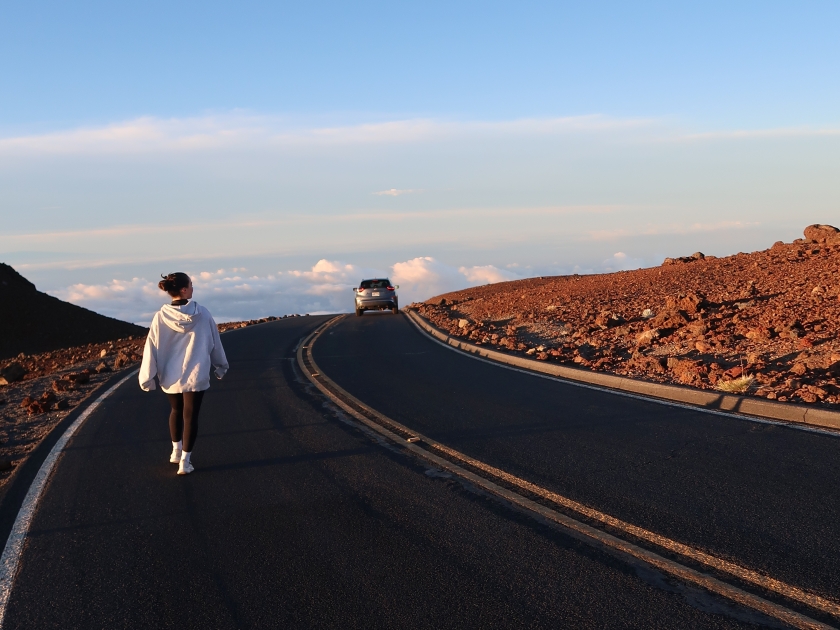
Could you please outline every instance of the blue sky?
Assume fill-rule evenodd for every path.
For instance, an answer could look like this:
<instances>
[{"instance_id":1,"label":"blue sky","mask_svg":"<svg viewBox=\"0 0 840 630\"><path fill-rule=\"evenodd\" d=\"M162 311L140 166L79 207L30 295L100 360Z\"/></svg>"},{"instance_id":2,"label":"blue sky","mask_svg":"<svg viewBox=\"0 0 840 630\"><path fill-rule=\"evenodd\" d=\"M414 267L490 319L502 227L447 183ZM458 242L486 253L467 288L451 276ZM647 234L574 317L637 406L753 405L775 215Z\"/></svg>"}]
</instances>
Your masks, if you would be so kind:
<instances>
[{"instance_id":1,"label":"blue sky","mask_svg":"<svg viewBox=\"0 0 840 630\"><path fill-rule=\"evenodd\" d=\"M836 35L840 6L837 2L645 3L153 3L30 3L0 5L0 216L0 259L14 265L43 289L109 314L144 322L157 297L137 289L175 266L207 277L207 297L232 318L351 307L344 295L358 273L405 274L410 299L470 283L576 270L598 272L656 264L664 257L700 250L720 254L766 247L777 239L792 240L811 222L840 223L840 46Z\"/></svg>"},{"instance_id":2,"label":"blue sky","mask_svg":"<svg viewBox=\"0 0 840 630\"><path fill-rule=\"evenodd\" d=\"M330 120L388 116L444 116L483 120L599 113L619 117L673 117L723 129L835 123L838 98L838 48L836 31L840 10L836 2L641 3L445 2L399 3L39 2L4 4L0 45L0 64L6 97L0 101L0 119L5 127L24 129L104 123L147 115L186 117L209 111L249 110Z\"/></svg>"}]
</instances>

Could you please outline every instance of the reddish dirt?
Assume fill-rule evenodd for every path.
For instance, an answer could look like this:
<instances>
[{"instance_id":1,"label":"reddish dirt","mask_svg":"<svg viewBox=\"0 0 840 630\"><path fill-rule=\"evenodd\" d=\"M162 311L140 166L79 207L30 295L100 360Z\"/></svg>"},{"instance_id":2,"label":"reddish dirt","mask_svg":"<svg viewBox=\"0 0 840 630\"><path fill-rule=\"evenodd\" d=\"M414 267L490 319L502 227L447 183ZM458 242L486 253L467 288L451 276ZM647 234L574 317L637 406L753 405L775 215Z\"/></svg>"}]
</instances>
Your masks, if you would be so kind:
<instances>
[{"instance_id":1,"label":"reddish dirt","mask_svg":"<svg viewBox=\"0 0 840 630\"><path fill-rule=\"evenodd\" d=\"M808 226L805 237L789 244L778 242L768 250L717 258L700 254L666 261L660 267L608 274L546 277L488 285L442 295L410 307L451 335L499 350L529 355L538 360L558 362L639 379L692 386L705 389L724 388L727 382L746 375L755 378L745 393L783 402L803 403L840 408L840 342L837 337L840 314L840 232L829 226Z\"/></svg>"},{"instance_id":2,"label":"reddish dirt","mask_svg":"<svg viewBox=\"0 0 840 630\"><path fill-rule=\"evenodd\" d=\"M0 495L4 492L6 484L13 472L53 427L110 377L113 371L123 369L139 362L145 337L130 337L125 339L31 355L21 354L14 358L0 363L0 372L15 363L26 371L21 379L6 385L0 385Z\"/></svg>"}]
</instances>

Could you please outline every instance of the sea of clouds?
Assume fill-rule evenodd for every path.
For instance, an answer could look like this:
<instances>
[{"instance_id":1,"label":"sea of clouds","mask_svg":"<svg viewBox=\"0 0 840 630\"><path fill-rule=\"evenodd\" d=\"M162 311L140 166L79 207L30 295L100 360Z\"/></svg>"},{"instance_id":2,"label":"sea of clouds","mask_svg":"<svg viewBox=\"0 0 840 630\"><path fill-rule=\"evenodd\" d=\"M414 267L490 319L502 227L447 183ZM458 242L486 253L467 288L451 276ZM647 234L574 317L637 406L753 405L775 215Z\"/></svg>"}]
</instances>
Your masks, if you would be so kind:
<instances>
[{"instance_id":1,"label":"sea of clouds","mask_svg":"<svg viewBox=\"0 0 840 630\"><path fill-rule=\"evenodd\" d=\"M251 275L245 267L212 270L184 270L193 278L195 300L208 307L218 322L234 321L292 314L315 314L352 312L354 302L352 290L361 279L388 277L393 284L399 285L398 295L402 306L441 294L470 287L525 278L545 274L612 272L643 267L646 262L618 252L600 264L600 269L539 270L512 265L512 270L489 265L455 267L428 256L416 258L393 264L387 272L338 261L320 260L308 270L291 270L262 275ZM78 283L49 293L55 297L108 316L145 325L149 324L155 312L171 299L157 287L157 278L135 277L129 280L115 279L103 284Z\"/></svg>"},{"instance_id":2,"label":"sea of clouds","mask_svg":"<svg viewBox=\"0 0 840 630\"><path fill-rule=\"evenodd\" d=\"M381 270L369 269L339 261L320 260L308 270L292 270L263 275L250 275L245 268L218 269L214 271L186 270L193 280L196 301L208 307L218 322L260 318L272 315L352 312L354 302L352 289L363 278L387 277L400 287L398 291L401 306L447 292L480 285L518 279L531 274L502 269L491 265L464 267L454 267L427 256L396 263L385 274ZM129 280L115 280L102 284L75 284L49 293L56 297L102 314L147 326L156 311L170 299L157 286L157 279L136 277Z\"/></svg>"}]
</instances>

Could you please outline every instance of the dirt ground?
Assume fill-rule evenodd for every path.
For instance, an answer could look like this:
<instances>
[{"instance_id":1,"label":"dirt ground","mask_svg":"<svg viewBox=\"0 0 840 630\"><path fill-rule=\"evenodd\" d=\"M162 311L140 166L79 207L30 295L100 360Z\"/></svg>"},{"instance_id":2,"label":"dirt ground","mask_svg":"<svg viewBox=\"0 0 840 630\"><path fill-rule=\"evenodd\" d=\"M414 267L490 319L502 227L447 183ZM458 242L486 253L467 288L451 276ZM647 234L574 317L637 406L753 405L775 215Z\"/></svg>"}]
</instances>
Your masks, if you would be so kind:
<instances>
[{"instance_id":1,"label":"dirt ground","mask_svg":"<svg viewBox=\"0 0 840 630\"><path fill-rule=\"evenodd\" d=\"M33 355L22 355L4 362L0 367L6 368L13 364L19 364L26 372L22 379L0 387L0 494L13 472L50 430L86 398L95 392L114 372L137 364L141 358L144 339L130 337L122 340L54 351Z\"/></svg>"}]
</instances>

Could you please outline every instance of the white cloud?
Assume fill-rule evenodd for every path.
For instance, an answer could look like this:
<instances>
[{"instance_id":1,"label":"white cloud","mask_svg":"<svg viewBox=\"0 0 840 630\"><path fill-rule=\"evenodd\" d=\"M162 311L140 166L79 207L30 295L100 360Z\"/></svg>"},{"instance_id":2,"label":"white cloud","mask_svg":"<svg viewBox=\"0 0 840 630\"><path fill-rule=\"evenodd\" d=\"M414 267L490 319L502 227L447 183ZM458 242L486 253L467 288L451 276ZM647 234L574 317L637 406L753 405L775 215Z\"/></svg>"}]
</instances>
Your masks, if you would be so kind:
<instances>
[{"instance_id":1,"label":"white cloud","mask_svg":"<svg viewBox=\"0 0 840 630\"><path fill-rule=\"evenodd\" d=\"M400 196L406 194L418 193L423 191L416 189L396 189L392 188L387 190L379 191L372 193L372 194L380 196L391 196L395 197Z\"/></svg>"},{"instance_id":2,"label":"white cloud","mask_svg":"<svg viewBox=\"0 0 840 630\"><path fill-rule=\"evenodd\" d=\"M760 225L758 222L738 221L725 220L711 223L683 223L661 224L650 224L646 226L635 226L631 228L619 228L589 231L589 239L596 241L604 241L624 239L639 236L651 236L674 235L727 231L750 228Z\"/></svg>"},{"instance_id":3,"label":"white cloud","mask_svg":"<svg viewBox=\"0 0 840 630\"><path fill-rule=\"evenodd\" d=\"M244 268L218 269L214 271L186 271L194 279L195 300L208 307L219 322L301 313L327 313L350 312L353 308L353 294L351 290L361 279L387 276L379 270L365 268L343 262L321 259L310 270L295 270L260 276L246 276ZM156 280L133 278L129 280L114 280L105 284L75 284L51 293L58 298L112 317L147 325L157 310L171 298L158 289ZM516 274L489 265L455 268L429 257L419 257L392 265L390 280L401 287L398 292L402 305L471 286L519 278Z\"/></svg>"},{"instance_id":4,"label":"white cloud","mask_svg":"<svg viewBox=\"0 0 840 630\"><path fill-rule=\"evenodd\" d=\"M432 296L466 287L468 281L457 269L444 264L431 257L420 257L394 264L392 268L391 282L400 285L400 293L402 302L406 304L427 299Z\"/></svg>"},{"instance_id":5,"label":"white cloud","mask_svg":"<svg viewBox=\"0 0 840 630\"><path fill-rule=\"evenodd\" d=\"M148 252L148 241L163 243L170 236L181 242L185 233L194 236L199 233L210 239L223 235L229 240L236 233L247 246L233 253L245 255L254 253L254 243L260 235L276 234L279 229L288 234L296 230L311 235L313 226L318 226L317 237L321 242L330 226L337 227L340 242L346 242L348 229L363 224L362 231L367 233L386 224L406 226L405 231L420 231L432 228L438 233L439 221L482 221L493 220L507 225L520 226L527 219L546 222L558 217L585 217L620 213L629 209L620 205L594 205L472 207L436 208L405 212L385 211L339 212L318 214L290 213L280 218L244 218L229 220L126 224L86 229L73 229L15 233L11 231L0 232L0 249L12 250L59 245L65 249L71 244L83 243L82 251L103 250L106 244L120 243L118 250L125 251L133 244L143 242L143 251ZM79 267L76 260L57 263L44 263L43 267L54 266ZM100 258L89 266L113 264L118 258ZM148 260L134 255L129 260ZM275 248L277 242L273 239L271 250ZM590 232L595 237L601 232ZM152 260L160 258L156 253Z\"/></svg>"},{"instance_id":6,"label":"white cloud","mask_svg":"<svg viewBox=\"0 0 840 630\"><path fill-rule=\"evenodd\" d=\"M268 131L263 118L233 116L177 119L162 119L151 117L143 117L99 127L78 128L50 133L4 138L0 139L0 153L73 154L139 152L184 150L199 151L211 148L234 146L264 138Z\"/></svg>"},{"instance_id":7,"label":"white cloud","mask_svg":"<svg viewBox=\"0 0 840 630\"><path fill-rule=\"evenodd\" d=\"M644 259L640 258L633 258L622 252L616 252L612 257L602 262L602 269L606 272L611 272L640 269L646 266Z\"/></svg>"},{"instance_id":8,"label":"white cloud","mask_svg":"<svg viewBox=\"0 0 840 630\"><path fill-rule=\"evenodd\" d=\"M295 313L346 312L352 310L353 298L350 290L363 275L376 275L376 272L336 261L320 260L310 270L281 272L264 276L245 276L245 268L221 269L211 271L187 272L193 278L196 301L207 306L219 322ZM157 283L143 278L134 278L128 281L114 280L107 284L93 285L77 284L52 293L56 297L110 316L148 325L154 313L170 298L157 288Z\"/></svg>"},{"instance_id":9,"label":"white cloud","mask_svg":"<svg viewBox=\"0 0 840 630\"><path fill-rule=\"evenodd\" d=\"M509 271L501 270L492 265L455 268L429 257L419 257L393 265L392 282L399 284L402 303L407 304L411 302L422 301L437 295L478 285L516 279L521 277Z\"/></svg>"},{"instance_id":10,"label":"white cloud","mask_svg":"<svg viewBox=\"0 0 840 630\"><path fill-rule=\"evenodd\" d=\"M158 288L156 282L151 282L143 278L136 277L129 280L112 280L109 284L91 285L79 283L51 293L60 299L118 319L140 323L149 323L154 313L165 301L165 295Z\"/></svg>"},{"instance_id":11,"label":"white cloud","mask_svg":"<svg viewBox=\"0 0 840 630\"><path fill-rule=\"evenodd\" d=\"M282 117L250 115L234 112L229 114L199 117L162 119L148 116L97 127L86 127L39 134L0 138L0 154L95 154L203 151L236 147L267 147L387 144L431 141L464 136L536 136L632 129L651 126L651 119L617 119L599 115L523 119L504 121L451 121L435 119L410 119L325 127L308 127L297 125Z\"/></svg>"},{"instance_id":12,"label":"white cloud","mask_svg":"<svg viewBox=\"0 0 840 630\"><path fill-rule=\"evenodd\" d=\"M355 145L412 143L464 137L538 137L578 134L644 130L646 139L666 142L729 139L735 140L774 137L815 137L840 135L840 129L806 127L733 130L690 131L677 127L670 121L653 118L615 118L598 114L562 117L535 118L495 121L466 121L420 118L330 126L308 126L282 116L250 114L234 111L217 115L165 119L147 116L95 127L84 127L45 133L0 138L0 154L97 154L161 152L165 151L194 152L237 147L269 147Z\"/></svg>"},{"instance_id":13,"label":"white cloud","mask_svg":"<svg viewBox=\"0 0 840 630\"><path fill-rule=\"evenodd\" d=\"M500 269L492 265L486 265L484 266L460 267L459 270L467 279L472 284L478 285L483 284L488 284L518 279L521 277L509 271Z\"/></svg>"}]
</instances>

